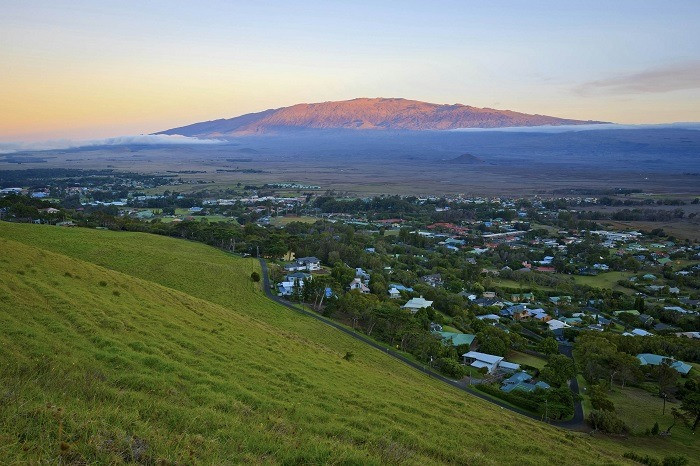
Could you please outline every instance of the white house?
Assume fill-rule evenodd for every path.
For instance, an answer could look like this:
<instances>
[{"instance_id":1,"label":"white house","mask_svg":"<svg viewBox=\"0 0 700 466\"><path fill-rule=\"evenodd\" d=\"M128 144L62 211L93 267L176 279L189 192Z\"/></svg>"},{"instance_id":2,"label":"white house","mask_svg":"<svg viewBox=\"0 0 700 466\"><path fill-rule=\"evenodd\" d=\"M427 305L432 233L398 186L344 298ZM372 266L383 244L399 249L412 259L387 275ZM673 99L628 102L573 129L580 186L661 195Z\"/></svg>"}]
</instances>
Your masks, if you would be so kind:
<instances>
[{"instance_id":1,"label":"white house","mask_svg":"<svg viewBox=\"0 0 700 466\"><path fill-rule=\"evenodd\" d=\"M652 336L655 335L643 329L638 328L634 328L631 332L627 332L623 333L623 336Z\"/></svg>"},{"instance_id":2,"label":"white house","mask_svg":"<svg viewBox=\"0 0 700 466\"><path fill-rule=\"evenodd\" d=\"M546 322L549 327L549 330L553 331L559 329L567 328L571 326L570 325L566 323L556 319L553 319Z\"/></svg>"},{"instance_id":3,"label":"white house","mask_svg":"<svg viewBox=\"0 0 700 466\"><path fill-rule=\"evenodd\" d=\"M350 283L349 288L351 290L357 290L364 294L366 294L370 293L370 290L368 286L363 283L361 278L356 278Z\"/></svg>"},{"instance_id":4,"label":"white house","mask_svg":"<svg viewBox=\"0 0 700 466\"><path fill-rule=\"evenodd\" d=\"M284 266L285 270L290 271L315 271L320 270L320 259L313 257L306 257L297 259L294 263L288 264Z\"/></svg>"},{"instance_id":5,"label":"white house","mask_svg":"<svg viewBox=\"0 0 700 466\"><path fill-rule=\"evenodd\" d=\"M470 351L462 355L465 364L469 363L473 367L479 368L486 367L488 372L491 373L499 369L507 371L512 371L520 369L520 365L518 364L512 363L505 361L503 357L474 351Z\"/></svg>"},{"instance_id":6,"label":"white house","mask_svg":"<svg viewBox=\"0 0 700 466\"><path fill-rule=\"evenodd\" d=\"M418 310L432 306L433 301L428 301L421 296L418 298L413 298L406 303L402 308L407 309L414 313L418 312Z\"/></svg>"}]
</instances>

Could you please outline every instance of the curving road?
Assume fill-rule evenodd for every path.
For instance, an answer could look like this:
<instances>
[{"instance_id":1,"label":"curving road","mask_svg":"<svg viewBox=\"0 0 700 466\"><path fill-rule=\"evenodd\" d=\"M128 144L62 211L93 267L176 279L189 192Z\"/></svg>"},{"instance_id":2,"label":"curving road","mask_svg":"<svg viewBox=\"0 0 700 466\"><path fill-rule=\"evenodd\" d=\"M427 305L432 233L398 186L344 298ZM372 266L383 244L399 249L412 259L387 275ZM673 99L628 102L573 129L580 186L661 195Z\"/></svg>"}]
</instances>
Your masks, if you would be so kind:
<instances>
[{"instance_id":1,"label":"curving road","mask_svg":"<svg viewBox=\"0 0 700 466\"><path fill-rule=\"evenodd\" d=\"M540 421L539 417L521 409L500 402L468 386L463 385L456 381L443 376L420 364L407 358L401 354L380 345L368 337L345 327L314 312L298 307L275 295L271 292L268 268L264 259L260 258L259 261L261 266L264 292L267 297L277 303L299 313L317 320L346 334L353 338L366 344L435 379L500 407L535 420ZM558 422L554 421L548 422L552 425L573 430L578 430L585 426L582 408L579 401L575 406L574 416L571 420ZM575 378L572 381L571 388L574 393L578 393L578 385Z\"/></svg>"}]
</instances>

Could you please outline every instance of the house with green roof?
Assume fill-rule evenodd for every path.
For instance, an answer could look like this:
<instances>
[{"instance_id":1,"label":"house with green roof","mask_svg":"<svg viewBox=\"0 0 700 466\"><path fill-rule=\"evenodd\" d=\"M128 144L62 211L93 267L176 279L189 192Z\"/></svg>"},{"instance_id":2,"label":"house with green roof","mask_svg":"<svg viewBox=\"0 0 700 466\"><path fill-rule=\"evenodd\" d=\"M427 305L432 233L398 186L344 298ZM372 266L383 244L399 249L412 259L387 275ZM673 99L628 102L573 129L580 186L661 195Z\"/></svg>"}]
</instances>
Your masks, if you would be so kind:
<instances>
[{"instance_id":1,"label":"house with green roof","mask_svg":"<svg viewBox=\"0 0 700 466\"><path fill-rule=\"evenodd\" d=\"M691 365L681 361L675 360L675 358L659 355L647 353L637 354L637 356L642 366L647 365L657 366L663 364L667 364L678 372L683 375L687 375L692 367Z\"/></svg>"},{"instance_id":2,"label":"house with green roof","mask_svg":"<svg viewBox=\"0 0 700 466\"><path fill-rule=\"evenodd\" d=\"M439 331L434 333L440 336L442 340L444 345L451 345L455 347L465 345L471 347L475 340L475 335L471 334L456 333L454 332Z\"/></svg>"}]
</instances>

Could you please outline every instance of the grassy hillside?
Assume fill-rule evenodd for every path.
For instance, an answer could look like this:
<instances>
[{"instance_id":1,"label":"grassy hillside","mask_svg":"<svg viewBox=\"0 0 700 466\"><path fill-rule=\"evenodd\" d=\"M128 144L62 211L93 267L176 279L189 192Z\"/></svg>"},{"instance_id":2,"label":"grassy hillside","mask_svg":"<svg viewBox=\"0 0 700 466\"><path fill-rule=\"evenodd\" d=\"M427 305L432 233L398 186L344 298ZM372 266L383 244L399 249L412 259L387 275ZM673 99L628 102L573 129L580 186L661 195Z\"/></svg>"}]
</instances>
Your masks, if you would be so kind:
<instances>
[{"instance_id":1,"label":"grassy hillside","mask_svg":"<svg viewBox=\"0 0 700 466\"><path fill-rule=\"evenodd\" d=\"M102 462L230 463L249 462L422 463L541 464L543 459L556 464L594 464L624 462L620 454L632 449L640 451L644 441L615 442L582 434L565 432L503 410L429 378L323 324L270 302L249 278L251 271L260 269L254 260L237 258L199 244L152 235L0 223L0 457L11 463L31 461ZM349 351L355 355L348 361L342 357Z\"/></svg>"}]
</instances>

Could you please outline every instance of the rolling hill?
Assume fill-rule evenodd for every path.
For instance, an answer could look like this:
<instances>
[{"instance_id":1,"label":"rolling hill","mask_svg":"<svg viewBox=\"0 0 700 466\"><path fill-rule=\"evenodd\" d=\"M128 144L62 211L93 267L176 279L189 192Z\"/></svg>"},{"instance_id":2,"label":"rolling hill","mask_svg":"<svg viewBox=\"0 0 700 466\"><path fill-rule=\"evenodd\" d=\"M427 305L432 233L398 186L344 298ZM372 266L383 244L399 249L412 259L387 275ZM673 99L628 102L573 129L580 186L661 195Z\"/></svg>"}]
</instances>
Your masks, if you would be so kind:
<instances>
[{"instance_id":1,"label":"rolling hill","mask_svg":"<svg viewBox=\"0 0 700 466\"><path fill-rule=\"evenodd\" d=\"M436 381L343 334L270 301L249 275L260 268L256 261L233 256L200 244L153 235L0 222L0 458L9 463L195 463L218 464L244 463L475 464L598 464L625 463L622 453L632 449L660 455L669 445L658 439L611 440L558 429L503 410ZM355 355L348 361L343 356L349 351Z\"/></svg>"},{"instance_id":2,"label":"rolling hill","mask_svg":"<svg viewBox=\"0 0 700 466\"><path fill-rule=\"evenodd\" d=\"M272 133L293 129L400 130L444 130L462 128L494 128L520 126L567 125L589 124L597 122L566 119L540 115L533 115L505 110L472 107L460 104L442 105L398 98L360 98L346 101L301 104L244 115L233 118L202 122L163 131L156 134L179 135L203 138Z\"/></svg>"}]
</instances>

